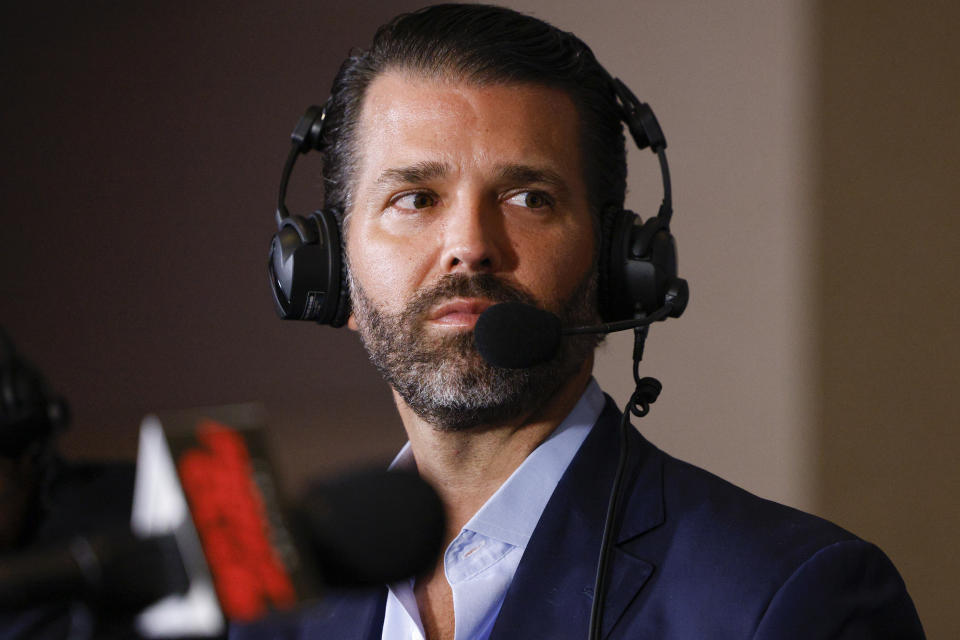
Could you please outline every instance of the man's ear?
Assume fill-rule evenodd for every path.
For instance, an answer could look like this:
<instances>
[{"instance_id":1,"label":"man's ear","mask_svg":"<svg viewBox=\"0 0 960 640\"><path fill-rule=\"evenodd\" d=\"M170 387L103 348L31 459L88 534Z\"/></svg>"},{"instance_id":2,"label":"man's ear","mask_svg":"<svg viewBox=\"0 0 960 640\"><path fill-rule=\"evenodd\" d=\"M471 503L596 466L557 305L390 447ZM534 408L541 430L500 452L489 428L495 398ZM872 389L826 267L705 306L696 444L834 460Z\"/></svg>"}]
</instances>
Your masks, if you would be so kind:
<instances>
[{"instance_id":1,"label":"man's ear","mask_svg":"<svg viewBox=\"0 0 960 640\"><path fill-rule=\"evenodd\" d=\"M357 324L353 313L351 313L348 318L347 322L347 326L350 330L357 331L359 329Z\"/></svg>"}]
</instances>

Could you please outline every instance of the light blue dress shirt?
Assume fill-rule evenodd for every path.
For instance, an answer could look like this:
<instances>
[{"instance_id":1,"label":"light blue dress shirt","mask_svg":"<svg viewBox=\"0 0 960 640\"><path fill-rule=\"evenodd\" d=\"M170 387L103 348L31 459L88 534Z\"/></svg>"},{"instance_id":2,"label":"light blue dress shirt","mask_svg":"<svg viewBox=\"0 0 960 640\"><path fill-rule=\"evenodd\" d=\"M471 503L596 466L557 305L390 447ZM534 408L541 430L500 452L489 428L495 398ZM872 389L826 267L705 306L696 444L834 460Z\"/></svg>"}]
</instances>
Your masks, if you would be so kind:
<instances>
[{"instance_id":1,"label":"light blue dress shirt","mask_svg":"<svg viewBox=\"0 0 960 640\"><path fill-rule=\"evenodd\" d=\"M453 593L455 624L455 640L487 640L525 549L546 505L561 477L601 413L605 402L603 394L595 380L591 380L574 409L544 442L536 448L466 524L444 552L444 571ZM389 585L385 613L382 640L424 640L424 632L413 589L413 580ZM408 442L393 462L391 468L416 468L412 452Z\"/></svg>"}]
</instances>

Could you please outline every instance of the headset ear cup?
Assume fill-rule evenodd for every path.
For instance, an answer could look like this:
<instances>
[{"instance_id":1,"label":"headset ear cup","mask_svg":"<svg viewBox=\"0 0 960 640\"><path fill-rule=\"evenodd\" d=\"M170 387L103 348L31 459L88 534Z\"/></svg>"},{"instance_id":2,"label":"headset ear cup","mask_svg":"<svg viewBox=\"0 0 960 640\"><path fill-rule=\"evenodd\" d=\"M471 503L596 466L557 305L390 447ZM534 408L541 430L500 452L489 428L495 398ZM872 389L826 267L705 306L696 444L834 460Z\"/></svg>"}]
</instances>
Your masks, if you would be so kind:
<instances>
[{"instance_id":1,"label":"headset ear cup","mask_svg":"<svg viewBox=\"0 0 960 640\"><path fill-rule=\"evenodd\" d=\"M268 261L268 269L276 310L282 319L309 319L314 309L317 291L326 292L322 281L325 274L316 272L323 266L323 260L317 260L316 255L321 249L317 242L320 233L314 221L298 216L288 216L280 219L278 231L272 237Z\"/></svg>"},{"instance_id":2,"label":"headset ear cup","mask_svg":"<svg viewBox=\"0 0 960 640\"><path fill-rule=\"evenodd\" d=\"M272 241L268 265L277 313L284 319L314 320L319 323L340 326L346 322L348 311L344 311L342 293L344 289L339 226L336 216L332 212L318 211L308 217L292 216L281 219L280 226Z\"/></svg>"},{"instance_id":3,"label":"headset ear cup","mask_svg":"<svg viewBox=\"0 0 960 640\"><path fill-rule=\"evenodd\" d=\"M634 306L624 290L624 263L627 257L627 246L629 239L629 233L638 217L634 212L617 208L610 209L603 217L601 236L601 245L598 263L599 275L599 290L598 294L601 317L605 323L632 318Z\"/></svg>"},{"instance_id":4,"label":"headset ear cup","mask_svg":"<svg viewBox=\"0 0 960 640\"><path fill-rule=\"evenodd\" d=\"M680 317L687 306L689 295L688 283L678 276L678 263L676 242L668 227L661 223L659 216L647 222L637 235L643 239L633 245L642 248L643 259L651 265L647 277L650 281L645 284L653 295L645 304L645 311L661 307L669 303L671 309L669 317ZM652 308L646 306L652 304Z\"/></svg>"},{"instance_id":5,"label":"headset ear cup","mask_svg":"<svg viewBox=\"0 0 960 640\"><path fill-rule=\"evenodd\" d=\"M676 279L677 267L675 243L666 223L658 216L647 220L645 224L632 230L629 245L630 253L626 267L628 271L626 275L628 285L641 310L648 314L664 306L668 284Z\"/></svg>"},{"instance_id":6,"label":"headset ear cup","mask_svg":"<svg viewBox=\"0 0 960 640\"><path fill-rule=\"evenodd\" d=\"M318 210L314 215L322 232L324 242L328 249L328 270L329 274L328 297L329 305L325 304L323 318L317 317L317 323L328 324L333 327L342 327L347 321L350 314L350 298L346 263L344 259L344 239L339 215L335 212L326 210Z\"/></svg>"},{"instance_id":7,"label":"headset ear cup","mask_svg":"<svg viewBox=\"0 0 960 640\"><path fill-rule=\"evenodd\" d=\"M672 308L670 314L678 318L686 306L689 294L686 281L677 277L677 258L675 242L663 217L656 216L639 225L639 216L628 210L619 210L604 220L602 251L600 258L600 290L601 316L605 322L631 319L655 312L669 302Z\"/></svg>"}]
</instances>

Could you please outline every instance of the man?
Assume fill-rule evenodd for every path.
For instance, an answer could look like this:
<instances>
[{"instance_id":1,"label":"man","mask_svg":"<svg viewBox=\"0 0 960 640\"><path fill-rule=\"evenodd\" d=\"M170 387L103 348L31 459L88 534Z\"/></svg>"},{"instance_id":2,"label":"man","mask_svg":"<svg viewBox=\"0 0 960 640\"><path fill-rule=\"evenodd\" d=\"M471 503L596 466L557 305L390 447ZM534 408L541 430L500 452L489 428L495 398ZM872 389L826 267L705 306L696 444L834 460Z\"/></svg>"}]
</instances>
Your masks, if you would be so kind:
<instances>
[{"instance_id":1,"label":"man","mask_svg":"<svg viewBox=\"0 0 960 640\"><path fill-rule=\"evenodd\" d=\"M623 114L610 79L581 41L537 20L496 7L444 5L398 18L378 31L371 49L347 60L335 81L323 126L327 210L340 212L353 314L349 321L391 387L409 439L394 465L413 467L437 488L449 517L445 551L427 575L374 592L330 596L319 609L293 621L290 638L586 638L606 506L619 453L616 427L621 415L591 379L594 338L568 337L552 361L526 369L503 369L487 364L474 348L472 331L480 313L498 301L522 301L558 314L566 326L598 321L598 271L609 212L623 208L625 186ZM761 500L657 450L630 429L623 512L616 526L600 635L612 638L756 638L923 637L914 608L896 571L879 549L822 520ZM281 629L272 623L237 630L237 637L274 637Z\"/></svg>"}]
</instances>

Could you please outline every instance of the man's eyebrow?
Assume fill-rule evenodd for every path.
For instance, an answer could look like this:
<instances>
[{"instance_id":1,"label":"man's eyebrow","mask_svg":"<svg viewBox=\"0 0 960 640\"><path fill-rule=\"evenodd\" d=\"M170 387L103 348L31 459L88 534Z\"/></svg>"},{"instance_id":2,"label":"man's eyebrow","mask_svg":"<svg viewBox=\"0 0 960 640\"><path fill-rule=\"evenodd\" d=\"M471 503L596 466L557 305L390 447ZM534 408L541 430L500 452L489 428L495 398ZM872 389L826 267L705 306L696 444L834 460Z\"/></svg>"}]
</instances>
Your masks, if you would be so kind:
<instances>
[{"instance_id":1,"label":"man's eyebrow","mask_svg":"<svg viewBox=\"0 0 960 640\"><path fill-rule=\"evenodd\" d=\"M498 170L498 174L501 180L519 185L539 183L546 184L562 190L567 190L568 186L566 180L557 172L548 168L539 168L527 165L515 164L502 165Z\"/></svg>"},{"instance_id":2,"label":"man's eyebrow","mask_svg":"<svg viewBox=\"0 0 960 640\"><path fill-rule=\"evenodd\" d=\"M385 169L377 179L377 184L421 184L446 175L449 169L444 163L435 161L424 161L409 166Z\"/></svg>"},{"instance_id":3,"label":"man's eyebrow","mask_svg":"<svg viewBox=\"0 0 960 640\"><path fill-rule=\"evenodd\" d=\"M376 181L378 185L413 184L423 184L432 180L445 177L449 172L449 166L442 162L436 161L423 161L408 166L383 169ZM496 168L496 175L499 180L520 186L539 183L549 185L560 191L567 191L569 186L561 174L551 169L522 164L504 164Z\"/></svg>"}]
</instances>

